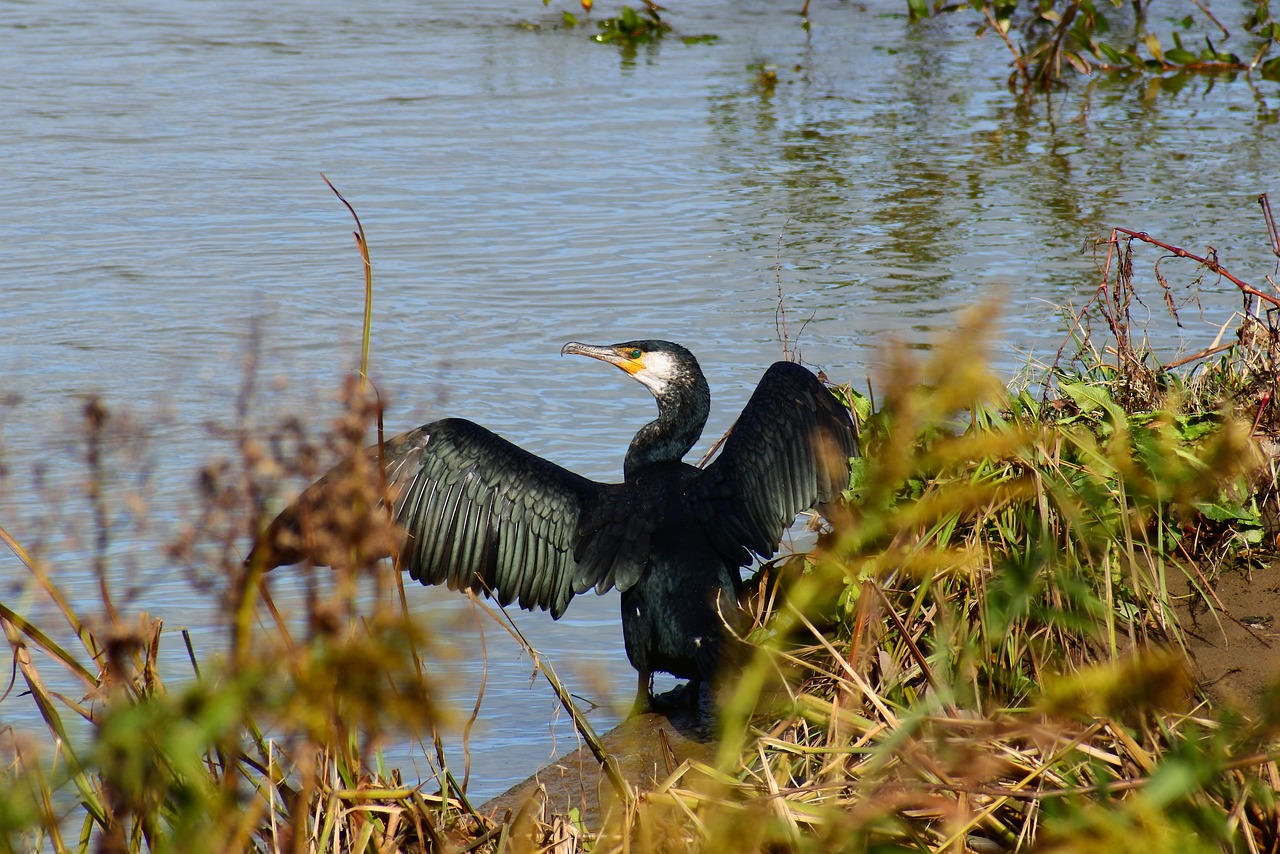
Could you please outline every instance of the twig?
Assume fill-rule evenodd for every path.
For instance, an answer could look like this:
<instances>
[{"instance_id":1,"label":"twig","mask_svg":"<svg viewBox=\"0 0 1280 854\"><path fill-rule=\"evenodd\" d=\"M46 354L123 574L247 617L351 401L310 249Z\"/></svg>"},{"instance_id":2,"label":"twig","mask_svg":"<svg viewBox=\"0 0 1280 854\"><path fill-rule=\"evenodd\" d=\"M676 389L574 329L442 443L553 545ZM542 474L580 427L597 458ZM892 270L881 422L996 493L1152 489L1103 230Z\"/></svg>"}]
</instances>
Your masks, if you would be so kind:
<instances>
[{"instance_id":1,"label":"twig","mask_svg":"<svg viewBox=\"0 0 1280 854\"><path fill-rule=\"evenodd\" d=\"M471 772L471 760L470 739L473 728L480 715L481 707L487 685L488 665L487 646L482 622L478 614L472 609L472 614L475 621L482 659L479 688L474 706L463 728L462 735L462 746L464 757L464 775L461 787L466 790L468 786Z\"/></svg>"},{"instance_id":2,"label":"twig","mask_svg":"<svg viewBox=\"0 0 1280 854\"><path fill-rule=\"evenodd\" d=\"M1192 0L1193 4L1203 12L1209 20L1221 30L1224 38L1229 38L1230 34L1224 25L1215 17L1211 11L1198 0Z\"/></svg>"},{"instance_id":3,"label":"twig","mask_svg":"<svg viewBox=\"0 0 1280 854\"><path fill-rule=\"evenodd\" d=\"M779 233L775 255L775 273L777 296L775 311L775 329L782 347L784 360L792 361L792 354L789 347L789 339L786 321L785 296L782 283L781 258L783 237L792 219L788 218Z\"/></svg>"},{"instance_id":4,"label":"twig","mask_svg":"<svg viewBox=\"0 0 1280 854\"><path fill-rule=\"evenodd\" d=\"M604 770L606 775L622 802L628 806L634 803L635 796L621 771L616 759L604 746L590 723L574 703L571 695L559 680L549 660L541 652L537 651L503 609L496 611L471 591L467 591L469 596L475 604L482 608L497 622L505 628L530 656L551 686L562 706L570 716L575 728Z\"/></svg>"},{"instance_id":5,"label":"twig","mask_svg":"<svg viewBox=\"0 0 1280 854\"><path fill-rule=\"evenodd\" d=\"M1061 63L1062 45L1068 32L1069 27L1076 15L1078 4L1072 3L1062 15L1056 27L1049 55L1045 61L1039 78L1039 85L1042 90L1046 91L1050 88L1051 76L1059 76Z\"/></svg>"},{"instance_id":6,"label":"twig","mask_svg":"<svg viewBox=\"0 0 1280 854\"><path fill-rule=\"evenodd\" d=\"M1273 254L1280 258L1280 231L1277 230L1277 225L1269 203L1268 194L1264 193L1258 197L1258 203L1262 209L1267 228L1269 238L1271 242Z\"/></svg>"},{"instance_id":7,"label":"twig","mask_svg":"<svg viewBox=\"0 0 1280 854\"><path fill-rule=\"evenodd\" d=\"M1024 59L1019 51L1009 38L1007 34L993 15L989 4L983 4L983 13L989 24L1000 36L1013 55L1017 73L1025 88L1029 89L1031 83Z\"/></svg>"},{"instance_id":8,"label":"twig","mask_svg":"<svg viewBox=\"0 0 1280 854\"><path fill-rule=\"evenodd\" d=\"M1237 344L1233 343L1212 347L1192 355L1171 362L1164 365L1161 370L1167 371L1215 354L1234 348Z\"/></svg>"},{"instance_id":9,"label":"twig","mask_svg":"<svg viewBox=\"0 0 1280 854\"><path fill-rule=\"evenodd\" d=\"M731 435L736 426L737 422L736 419L720 438L716 440L704 455L696 464L696 468L704 468L727 440Z\"/></svg>"},{"instance_id":10,"label":"twig","mask_svg":"<svg viewBox=\"0 0 1280 854\"><path fill-rule=\"evenodd\" d=\"M1082 322L1090 309L1109 288L1111 262L1117 244L1114 228L1110 238L1107 242L1108 249L1102 272L1102 279L1091 297L1073 317L1072 322L1058 350L1053 363L1055 367L1060 363L1067 346L1071 341L1076 329L1081 327ZM1044 392L1047 396L1049 387L1046 383ZM1094 241L1095 250L1100 241Z\"/></svg>"},{"instance_id":11,"label":"twig","mask_svg":"<svg viewBox=\"0 0 1280 854\"><path fill-rule=\"evenodd\" d=\"M1238 287L1243 293L1254 296L1269 303L1275 307L1280 308L1280 299L1267 294L1244 282L1230 273L1213 257L1204 257L1152 238L1148 234L1119 227L1115 227L1114 231L1159 247L1179 257L1195 261L1204 266L1212 272L1223 277Z\"/></svg>"},{"instance_id":12,"label":"twig","mask_svg":"<svg viewBox=\"0 0 1280 854\"><path fill-rule=\"evenodd\" d=\"M1111 232L1106 259L1103 266L1101 281L1091 297L1075 315L1054 360L1055 365L1059 363L1076 330L1081 326L1090 309L1105 295L1109 293L1110 271L1118 240L1117 235L1122 234L1161 248L1175 256L1194 261L1235 284L1241 292L1269 303L1274 307L1280 308L1280 300L1257 289L1234 276L1221 265L1211 251L1209 257L1201 256L1156 239L1146 233L1115 226ZM1225 345L1208 349L1197 354L1166 364L1163 369L1168 370L1227 349L1234 345ZM1275 225L1265 193L1258 200L1267 219L1269 232L1274 233ZM1106 316L1118 341L1123 344L1119 331L1115 327L1115 321L1108 310ZM1273 236L1272 240L1277 256L1280 257L1280 236Z\"/></svg>"},{"instance_id":13,"label":"twig","mask_svg":"<svg viewBox=\"0 0 1280 854\"><path fill-rule=\"evenodd\" d=\"M362 259L365 281L365 298L364 331L362 339L362 350L360 368L360 377L362 382L367 380L370 334L372 311L372 269L366 236L360 219L354 208L322 172L324 182L347 208L356 222L356 229L353 233Z\"/></svg>"},{"instance_id":14,"label":"twig","mask_svg":"<svg viewBox=\"0 0 1280 854\"><path fill-rule=\"evenodd\" d=\"M1192 558L1189 550L1184 542L1179 542L1176 547L1185 557L1187 561L1186 565L1195 575L1200 587L1216 604L1221 613L1251 636L1256 641L1271 650L1272 645L1258 632L1232 613L1219 598L1216 591Z\"/></svg>"},{"instance_id":15,"label":"twig","mask_svg":"<svg viewBox=\"0 0 1280 854\"><path fill-rule=\"evenodd\" d=\"M888 616L927 680L940 697L945 697L944 686L940 684L934 675L925 656L917 645L883 589L878 585L871 585L880 599ZM947 710L953 717L959 715L952 701L948 699L943 702Z\"/></svg>"}]
</instances>

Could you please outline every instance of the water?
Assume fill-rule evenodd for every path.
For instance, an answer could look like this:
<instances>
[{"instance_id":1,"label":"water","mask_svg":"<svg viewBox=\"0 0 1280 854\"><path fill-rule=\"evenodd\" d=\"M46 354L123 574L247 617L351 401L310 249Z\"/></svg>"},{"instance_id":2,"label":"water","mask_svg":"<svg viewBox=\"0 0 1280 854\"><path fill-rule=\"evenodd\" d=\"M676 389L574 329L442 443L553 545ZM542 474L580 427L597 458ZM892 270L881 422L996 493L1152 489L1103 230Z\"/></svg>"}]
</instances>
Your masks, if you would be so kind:
<instances>
[{"instance_id":1,"label":"water","mask_svg":"<svg viewBox=\"0 0 1280 854\"><path fill-rule=\"evenodd\" d=\"M1280 90L1236 77L1152 89L1127 81L1093 81L1022 109L1005 89L1005 47L956 17L907 26L900 2L813 2L809 35L785 3L684 2L670 18L684 34L717 33L716 44L687 46L674 39L629 53L592 43L536 0L436 3L387 0L366 4L138 0L128 3L6 3L0 26L0 80L5 158L0 214L8 241L0 265L3 300L0 523L49 561L74 602L93 612L99 595L84 555L83 466L75 458L79 400L94 392L135 418L145 437L126 487L146 495L149 522L115 563L126 613L152 612L211 645L209 599L166 559L162 546L192 510L195 472L228 447L208 426L231 424L246 351L256 347L262 389L257 424L291 412L320 427L338 414L337 389L358 358L362 282L348 214L319 179L324 172L358 208L371 240L377 284L373 373L388 402L388 428L396 432L448 413L475 419L535 451L596 479L616 479L630 433L653 415L650 397L604 366L557 356L562 342L662 337L686 343L699 354L716 396L704 448L727 427L778 348L773 321L780 286L807 362L859 383L881 365L891 339L921 347L964 307L994 296L1004 308L994 360L1011 375L1026 358L1051 359L1063 335L1055 305L1083 303L1097 284L1096 260L1081 245L1117 224L1196 250L1212 243L1229 269L1257 285L1275 269L1253 198L1280 190ZM574 742L549 693L502 631L488 625L488 688L474 741L473 794L495 794ZM536 615L520 624L581 691L625 707L633 689L612 597L580 597L560 625ZM1163 352L1200 349L1240 303L1229 284L1208 279L1178 329L1156 323ZM473 657L477 644L468 607L446 592L413 589L413 608ZM6 551L0 558L6 602L39 615L39 598L22 593L26 573ZM479 669L466 656L448 670L455 707L469 710ZM0 723L40 728L24 697L0 704ZM413 775L414 749L400 745L391 757ZM760 65L776 68L777 85L761 83Z\"/></svg>"}]
</instances>

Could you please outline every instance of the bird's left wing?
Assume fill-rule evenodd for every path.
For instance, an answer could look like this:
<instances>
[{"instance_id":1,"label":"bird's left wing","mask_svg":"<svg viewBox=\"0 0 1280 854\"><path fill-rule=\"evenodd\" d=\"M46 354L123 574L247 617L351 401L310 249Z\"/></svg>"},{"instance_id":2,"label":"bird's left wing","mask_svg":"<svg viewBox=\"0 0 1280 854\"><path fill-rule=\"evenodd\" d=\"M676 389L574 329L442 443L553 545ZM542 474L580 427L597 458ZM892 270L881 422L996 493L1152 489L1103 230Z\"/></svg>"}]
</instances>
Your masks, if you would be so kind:
<instances>
[{"instance_id":1,"label":"bird's left wing","mask_svg":"<svg viewBox=\"0 0 1280 854\"><path fill-rule=\"evenodd\" d=\"M689 488L690 503L720 551L744 565L750 562L748 550L765 558L773 556L785 530L802 510L834 500L850 481L849 458L858 452L850 414L810 370L792 362L776 362L766 372L742 412L717 459L695 478Z\"/></svg>"}]
</instances>

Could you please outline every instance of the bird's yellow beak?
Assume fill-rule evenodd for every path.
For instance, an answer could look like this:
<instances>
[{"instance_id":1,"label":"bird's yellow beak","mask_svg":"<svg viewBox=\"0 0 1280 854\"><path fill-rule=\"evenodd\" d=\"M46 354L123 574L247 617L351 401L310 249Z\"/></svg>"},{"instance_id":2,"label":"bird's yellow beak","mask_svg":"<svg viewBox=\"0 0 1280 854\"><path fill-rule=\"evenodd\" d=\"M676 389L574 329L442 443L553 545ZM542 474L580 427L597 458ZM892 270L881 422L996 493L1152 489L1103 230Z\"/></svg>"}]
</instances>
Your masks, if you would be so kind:
<instances>
[{"instance_id":1,"label":"bird's yellow beak","mask_svg":"<svg viewBox=\"0 0 1280 854\"><path fill-rule=\"evenodd\" d=\"M615 365L630 375L634 375L644 369L643 353L637 358L633 358L631 354L636 351L621 351L613 346L606 346L590 345L577 342L568 342L562 347L561 355L582 355Z\"/></svg>"}]
</instances>

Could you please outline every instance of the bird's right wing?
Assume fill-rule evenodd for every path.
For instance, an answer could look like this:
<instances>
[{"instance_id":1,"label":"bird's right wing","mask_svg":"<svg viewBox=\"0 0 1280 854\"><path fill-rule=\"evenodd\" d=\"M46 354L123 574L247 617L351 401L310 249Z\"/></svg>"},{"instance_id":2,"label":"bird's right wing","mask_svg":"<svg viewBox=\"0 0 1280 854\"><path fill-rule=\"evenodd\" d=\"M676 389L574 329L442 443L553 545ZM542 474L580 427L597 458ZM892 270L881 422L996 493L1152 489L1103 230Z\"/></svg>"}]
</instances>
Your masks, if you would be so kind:
<instances>
[{"instance_id":1,"label":"bird's right wing","mask_svg":"<svg viewBox=\"0 0 1280 854\"><path fill-rule=\"evenodd\" d=\"M574 553L581 510L601 486L523 449L470 421L446 418L388 442L388 485L393 489L395 521L408 535L401 552L402 569L424 584L446 584L452 589L468 589L490 593L504 606L516 600L524 609L545 609L558 619L573 596Z\"/></svg>"},{"instance_id":2,"label":"bird's right wing","mask_svg":"<svg viewBox=\"0 0 1280 854\"><path fill-rule=\"evenodd\" d=\"M504 606L516 600L524 609L545 609L558 619L574 594L575 549L581 512L603 487L519 447L482 427L464 419L444 419L386 441L381 457L386 461L386 486L392 505L401 569L422 583L491 594ZM352 502L342 484L354 469L348 462L311 486L270 525L255 550L265 549L269 566L309 559L318 564L333 564L335 552L296 547L307 527L300 517L309 509L333 512L328 505ZM378 478L378 450L369 448L363 478ZM382 510L379 502L364 518L362 528L373 526ZM394 549L378 542L369 551L375 556L388 556Z\"/></svg>"}]
</instances>

